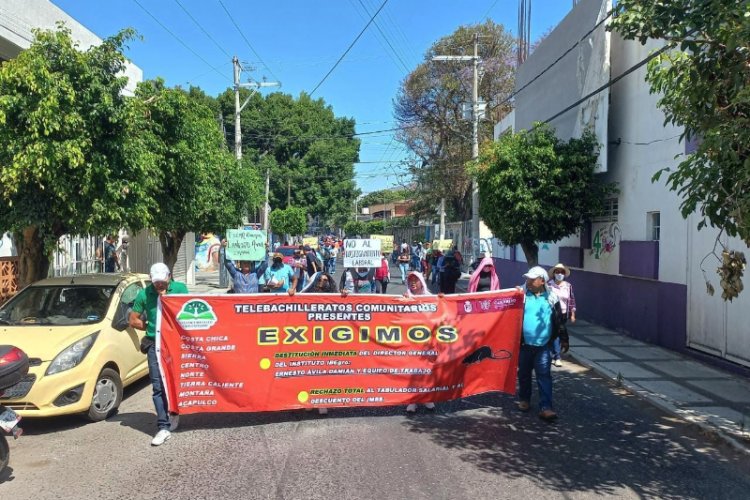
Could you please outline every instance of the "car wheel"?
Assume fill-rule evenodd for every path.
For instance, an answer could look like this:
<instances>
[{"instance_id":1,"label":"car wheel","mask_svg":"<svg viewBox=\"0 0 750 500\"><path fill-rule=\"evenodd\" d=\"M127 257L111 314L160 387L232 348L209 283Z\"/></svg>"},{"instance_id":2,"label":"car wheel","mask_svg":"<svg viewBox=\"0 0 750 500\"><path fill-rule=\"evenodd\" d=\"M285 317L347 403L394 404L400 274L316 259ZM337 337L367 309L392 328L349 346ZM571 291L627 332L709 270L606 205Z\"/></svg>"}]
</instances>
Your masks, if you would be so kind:
<instances>
[{"instance_id":1,"label":"car wheel","mask_svg":"<svg viewBox=\"0 0 750 500\"><path fill-rule=\"evenodd\" d=\"M123 393L123 388L121 380L118 373L114 370L109 368L104 368L97 378L90 407L86 415L89 420L93 422L101 421L114 414L117 410L122 399Z\"/></svg>"}]
</instances>

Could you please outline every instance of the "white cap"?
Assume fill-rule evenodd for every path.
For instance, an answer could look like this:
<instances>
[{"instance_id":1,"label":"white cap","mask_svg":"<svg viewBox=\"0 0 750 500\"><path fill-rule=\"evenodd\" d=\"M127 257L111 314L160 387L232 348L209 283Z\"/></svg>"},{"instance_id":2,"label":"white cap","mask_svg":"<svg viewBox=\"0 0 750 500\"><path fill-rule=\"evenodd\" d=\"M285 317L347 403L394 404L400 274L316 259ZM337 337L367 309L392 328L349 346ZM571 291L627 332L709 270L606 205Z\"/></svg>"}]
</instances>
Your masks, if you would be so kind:
<instances>
[{"instance_id":1,"label":"white cap","mask_svg":"<svg viewBox=\"0 0 750 500\"><path fill-rule=\"evenodd\" d=\"M531 279L544 278L545 282L549 280L548 274L546 270L540 266L534 266L527 271L523 276L523 277L527 279Z\"/></svg>"},{"instance_id":2,"label":"white cap","mask_svg":"<svg viewBox=\"0 0 750 500\"><path fill-rule=\"evenodd\" d=\"M170 273L169 269L166 264L162 263L156 263L151 266L150 275L152 282L162 282L169 281Z\"/></svg>"}]
</instances>

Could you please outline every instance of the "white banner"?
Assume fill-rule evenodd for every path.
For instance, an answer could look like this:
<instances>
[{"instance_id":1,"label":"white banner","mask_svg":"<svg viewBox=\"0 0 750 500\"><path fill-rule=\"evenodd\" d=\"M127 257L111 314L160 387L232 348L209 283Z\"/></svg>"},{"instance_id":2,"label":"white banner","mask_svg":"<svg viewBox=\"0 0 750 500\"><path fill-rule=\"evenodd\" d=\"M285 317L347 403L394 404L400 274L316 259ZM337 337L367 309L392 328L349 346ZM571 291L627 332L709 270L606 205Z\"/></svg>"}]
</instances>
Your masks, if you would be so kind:
<instances>
[{"instance_id":1,"label":"white banner","mask_svg":"<svg viewBox=\"0 0 750 500\"><path fill-rule=\"evenodd\" d=\"M345 239L344 268L375 268L380 267L381 259L381 240L377 239Z\"/></svg>"}]
</instances>

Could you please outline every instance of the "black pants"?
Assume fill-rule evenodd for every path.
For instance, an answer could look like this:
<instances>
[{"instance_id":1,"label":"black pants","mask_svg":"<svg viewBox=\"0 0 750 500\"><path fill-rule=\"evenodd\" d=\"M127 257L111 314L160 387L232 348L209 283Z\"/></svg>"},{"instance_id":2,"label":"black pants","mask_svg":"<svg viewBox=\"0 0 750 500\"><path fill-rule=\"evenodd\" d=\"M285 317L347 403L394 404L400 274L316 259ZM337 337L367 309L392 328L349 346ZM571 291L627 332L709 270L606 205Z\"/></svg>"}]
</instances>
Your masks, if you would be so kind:
<instances>
[{"instance_id":1,"label":"black pants","mask_svg":"<svg viewBox=\"0 0 750 500\"><path fill-rule=\"evenodd\" d=\"M380 294L386 294L387 292L388 281L380 280L376 280L376 292Z\"/></svg>"}]
</instances>

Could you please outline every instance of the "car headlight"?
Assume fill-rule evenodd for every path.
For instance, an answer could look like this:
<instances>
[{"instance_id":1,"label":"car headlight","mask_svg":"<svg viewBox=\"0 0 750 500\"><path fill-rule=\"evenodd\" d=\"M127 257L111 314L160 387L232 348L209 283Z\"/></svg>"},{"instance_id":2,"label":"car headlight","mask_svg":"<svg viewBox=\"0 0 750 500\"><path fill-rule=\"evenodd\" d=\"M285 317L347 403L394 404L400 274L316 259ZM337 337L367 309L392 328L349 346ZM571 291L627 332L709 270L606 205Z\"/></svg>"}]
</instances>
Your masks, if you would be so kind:
<instances>
[{"instance_id":1,"label":"car headlight","mask_svg":"<svg viewBox=\"0 0 750 500\"><path fill-rule=\"evenodd\" d=\"M83 360L93 345L100 331L97 331L76 342L65 349L56 356L46 371L46 375L50 375L74 368Z\"/></svg>"}]
</instances>

